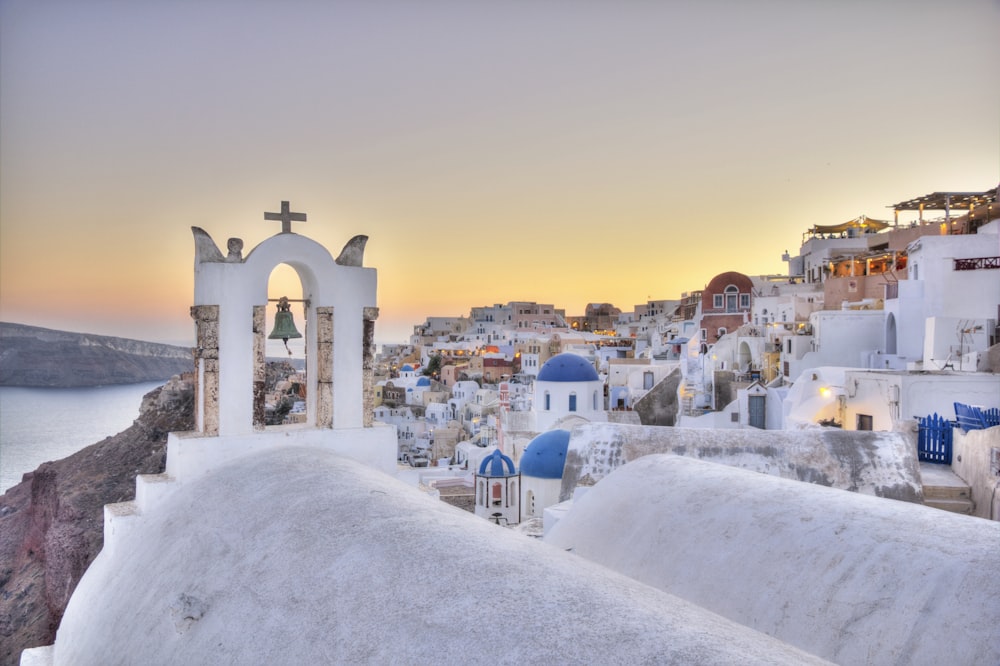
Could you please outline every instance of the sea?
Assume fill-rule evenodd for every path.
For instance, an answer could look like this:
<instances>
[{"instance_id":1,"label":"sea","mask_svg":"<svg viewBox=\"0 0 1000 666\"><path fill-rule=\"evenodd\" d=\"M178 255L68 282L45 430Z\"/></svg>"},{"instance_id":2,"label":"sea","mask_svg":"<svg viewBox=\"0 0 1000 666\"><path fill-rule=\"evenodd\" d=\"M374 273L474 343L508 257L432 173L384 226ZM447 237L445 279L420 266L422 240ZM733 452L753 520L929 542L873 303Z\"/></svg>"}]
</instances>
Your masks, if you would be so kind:
<instances>
[{"instance_id":1,"label":"sea","mask_svg":"<svg viewBox=\"0 0 1000 666\"><path fill-rule=\"evenodd\" d=\"M85 388L40 388L0 387L0 493L19 483L24 473L32 471L44 462L60 459L129 427L138 416L143 395L165 383L159 381L132 384Z\"/></svg>"}]
</instances>

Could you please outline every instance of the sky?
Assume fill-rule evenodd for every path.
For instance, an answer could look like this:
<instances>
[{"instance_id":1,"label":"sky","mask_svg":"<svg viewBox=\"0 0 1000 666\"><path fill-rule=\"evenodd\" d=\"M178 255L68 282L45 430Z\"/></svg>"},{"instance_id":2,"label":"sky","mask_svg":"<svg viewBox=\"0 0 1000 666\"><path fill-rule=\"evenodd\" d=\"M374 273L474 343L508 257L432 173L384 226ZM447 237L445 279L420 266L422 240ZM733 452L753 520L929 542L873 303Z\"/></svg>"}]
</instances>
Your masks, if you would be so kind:
<instances>
[{"instance_id":1,"label":"sky","mask_svg":"<svg viewBox=\"0 0 1000 666\"><path fill-rule=\"evenodd\" d=\"M1000 1L762 1L336 1L100 1L0 0L0 321L182 344L193 343L193 226L203 227L222 248L231 235L245 239L245 252L281 228L262 217L286 200L309 221L294 228L337 252L356 233L370 236L364 264L379 269L378 343L403 341L426 316L465 316L473 306L522 300L550 303L574 316L590 302L610 302L627 311L649 299L674 299L730 269L750 275L787 273L781 252L796 252L809 226L843 222L861 215L892 220L891 204L934 191L984 191L1000 182ZM274 278L274 293L295 290L280 270Z\"/></svg>"}]
</instances>

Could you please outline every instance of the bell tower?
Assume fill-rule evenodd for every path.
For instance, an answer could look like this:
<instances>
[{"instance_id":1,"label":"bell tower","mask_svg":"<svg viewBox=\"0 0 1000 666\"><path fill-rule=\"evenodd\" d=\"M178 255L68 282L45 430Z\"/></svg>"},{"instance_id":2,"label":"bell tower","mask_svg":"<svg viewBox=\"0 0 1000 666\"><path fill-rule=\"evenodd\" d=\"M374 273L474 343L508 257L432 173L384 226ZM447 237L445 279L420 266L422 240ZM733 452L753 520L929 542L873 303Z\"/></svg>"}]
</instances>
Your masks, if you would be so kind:
<instances>
[{"instance_id":1,"label":"bell tower","mask_svg":"<svg viewBox=\"0 0 1000 666\"><path fill-rule=\"evenodd\" d=\"M196 426L188 438L217 438L219 449L266 446L270 441L303 444L322 442L326 447L338 441L338 433L354 433L339 443L351 457L378 458L377 466L389 468L395 462L395 439L373 422L374 380L374 324L379 312L376 305L377 270L362 266L367 235L352 237L335 260L324 246L291 230L291 222L306 222L306 213L292 212L289 202L283 200L280 213L264 213L265 220L280 221L283 229L244 254L242 239L229 239L225 256L205 230L192 226L195 244L194 303L190 313L195 322ZM307 418L303 426L265 427L264 409L267 285L272 270L279 264L291 265L302 283L304 309L303 340L309 365L306 381ZM299 333L289 315L270 337L295 337ZM378 451L367 449L352 455L353 448L378 440Z\"/></svg>"}]
</instances>

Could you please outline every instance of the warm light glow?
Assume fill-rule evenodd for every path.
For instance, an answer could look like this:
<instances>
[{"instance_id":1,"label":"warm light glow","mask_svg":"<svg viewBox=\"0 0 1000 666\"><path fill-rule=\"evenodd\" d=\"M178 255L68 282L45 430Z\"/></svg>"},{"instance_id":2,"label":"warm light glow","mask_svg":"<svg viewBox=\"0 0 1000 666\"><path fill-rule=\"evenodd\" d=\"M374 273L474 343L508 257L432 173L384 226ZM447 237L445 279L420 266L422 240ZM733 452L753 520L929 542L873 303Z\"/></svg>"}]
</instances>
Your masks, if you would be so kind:
<instances>
[{"instance_id":1,"label":"warm light glow","mask_svg":"<svg viewBox=\"0 0 1000 666\"><path fill-rule=\"evenodd\" d=\"M831 389L827 387L821 387L820 389L820 393L821 397L826 398L828 398L831 394Z\"/></svg>"},{"instance_id":2,"label":"warm light glow","mask_svg":"<svg viewBox=\"0 0 1000 666\"><path fill-rule=\"evenodd\" d=\"M309 218L291 228L336 255L353 234L369 235L363 264L378 270L377 342L404 342L427 316L467 316L471 307L520 299L553 304L571 317L583 315L588 303L611 302L627 313L638 304L694 293L725 270L752 275L785 272L780 252L811 223L831 224L918 194L925 188L987 189L997 182L995 109L1000 105L1000 88L981 84L995 79L996 45L994 3L933 3L908 13L889 3L868 3L863 14L851 3L723 3L581 3L569 13L558 3L289 3L242 3L237 30L228 3L121 3L0 2L3 90L0 102L0 319L50 327L192 344L193 224L207 230L225 255L229 236L244 239L243 257L282 226L262 219L284 199ZM976 89L975 106L947 105L897 115L892 122L860 122L832 100L864 99L885 106L885 80L906 91L945 78L958 89ZM951 24L964 25L960 49L913 48L912 39ZM926 160L926 145L964 146L961 159ZM296 276L286 289L276 273L272 296L302 297ZM777 57L789 34L806 34L792 59ZM274 32L295 36L294 48L260 47ZM844 50L844 33L879 49Z\"/></svg>"}]
</instances>

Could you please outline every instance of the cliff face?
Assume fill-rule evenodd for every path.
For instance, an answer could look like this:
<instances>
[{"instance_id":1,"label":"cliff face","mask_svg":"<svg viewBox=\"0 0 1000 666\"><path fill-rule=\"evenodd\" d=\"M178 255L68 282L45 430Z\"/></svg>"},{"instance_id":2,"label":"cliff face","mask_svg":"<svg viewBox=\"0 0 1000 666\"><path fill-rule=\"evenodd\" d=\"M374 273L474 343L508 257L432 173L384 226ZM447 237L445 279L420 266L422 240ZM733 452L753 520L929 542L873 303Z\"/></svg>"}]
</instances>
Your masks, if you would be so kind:
<instances>
[{"instance_id":1,"label":"cliff face","mask_svg":"<svg viewBox=\"0 0 1000 666\"><path fill-rule=\"evenodd\" d=\"M194 369L190 348L105 336L66 332L18 324L0 322L0 385L39 387L80 387L162 380Z\"/></svg>"},{"instance_id":2,"label":"cliff face","mask_svg":"<svg viewBox=\"0 0 1000 666\"><path fill-rule=\"evenodd\" d=\"M193 385L189 377L175 378L144 396L138 419L128 429L58 461L45 463L0 497L0 664L13 666L19 663L21 649L51 644L69 597L85 570L103 546L103 505L135 498L135 475L160 473L164 470L167 432L193 429Z\"/></svg>"}]
</instances>

